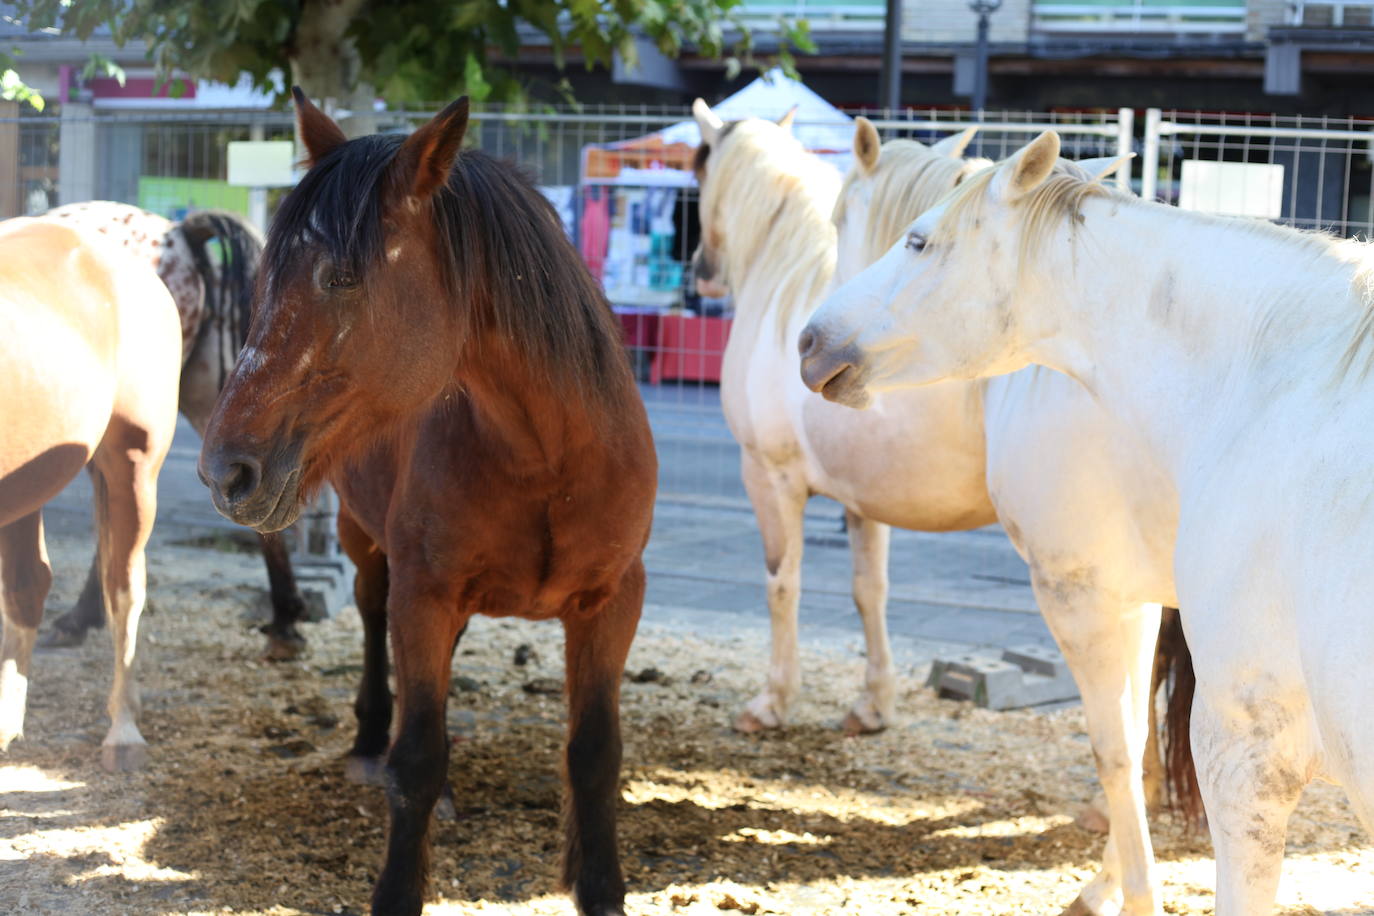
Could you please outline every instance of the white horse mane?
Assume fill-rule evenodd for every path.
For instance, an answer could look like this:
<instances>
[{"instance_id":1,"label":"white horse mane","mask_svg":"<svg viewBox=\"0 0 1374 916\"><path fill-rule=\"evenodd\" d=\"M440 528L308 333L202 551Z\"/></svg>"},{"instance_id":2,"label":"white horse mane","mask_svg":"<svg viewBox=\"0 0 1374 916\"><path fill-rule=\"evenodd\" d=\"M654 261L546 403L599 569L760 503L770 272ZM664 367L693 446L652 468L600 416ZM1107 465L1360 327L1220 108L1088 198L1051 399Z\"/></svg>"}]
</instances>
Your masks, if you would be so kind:
<instances>
[{"instance_id":1,"label":"white horse mane","mask_svg":"<svg viewBox=\"0 0 1374 916\"><path fill-rule=\"evenodd\" d=\"M709 177L702 190L700 207L708 224L726 227L727 240L720 254L727 282L734 284L746 277L770 292L769 300L777 306L776 324L780 340L796 311L812 307L831 279L836 263L836 229L829 219L842 178L833 167L806 151L789 131L769 121L753 118L734 124L722 138L709 163ZM742 305L736 288L736 308Z\"/></svg>"},{"instance_id":2,"label":"white horse mane","mask_svg":"<svg viewBox=\"0 0 1374 916\"><path fill-rule=\"evenodd\" d=\"M1082 207L1088 199L1109 199L1117 206L1149 206L1176 219L1269 241L1288 248L1295 256L1307 256L1314 260L1332 259L1357 268L1351 287L1351 303L1357 310L1348 345L1337 368L1337 379L1347 375L1374 337L1374 245L1352 239L1338 238L1325 231L1299 229L1260 219L1202 213L1142 201L1092 178L1074 163L1061 160L1043 183L1014 206L1019 214L1019 270L1033 263L1038 247L1062 221L1075 225L1082 224ZM927 242L930 246L946 243L977 223L990 185L997 171L997 166L984 169L961 183L946 199L949 205ZM1281 290L1263 305L1267 314L1302 304ZM1358 372L1363 379L1374 367L1374 347L1370 347ZM1272 326L1271 315L1260 322L1260 329Z\"/></svg>"},{"instance_id":3,"label":"white horse mane","mask_svg":"<svg viewBox=\"0 0 1374 916\"><path fill-rule=\"evenodd\" d=\"M883 144L874 171L866 175L856 167L845 177L832 218L837 227L841 224L855 185L865 178L871 178L873 206L868 207L864 238L865 257L873 261L894 244L914 219L934 205L952 188L991 163L985 159L956 159L933 151L924 144L912 140L896 139Z\"/></svg>"}]
</instances>

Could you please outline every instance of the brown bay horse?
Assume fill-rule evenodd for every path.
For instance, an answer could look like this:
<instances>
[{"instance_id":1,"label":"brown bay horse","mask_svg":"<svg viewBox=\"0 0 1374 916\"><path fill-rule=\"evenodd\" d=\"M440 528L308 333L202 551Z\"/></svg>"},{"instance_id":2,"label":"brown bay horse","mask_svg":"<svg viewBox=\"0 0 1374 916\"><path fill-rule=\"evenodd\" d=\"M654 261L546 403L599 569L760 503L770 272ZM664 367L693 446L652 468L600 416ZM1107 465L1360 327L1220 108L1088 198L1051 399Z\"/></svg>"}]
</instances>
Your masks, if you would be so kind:
<instances>
[{"instance_id":1,"label":"brown bay horse","mask_svg":"<svg viewBox=\"0 0 1374 916\"><path fill-rule=\"evenodd\" d=\"M311 489L328 480L340 493L340 539L357 566L356 597L365 625L367 669L358 699L359 735L352 754L362 764L386 751L391 709L385 669L388 632L395 657L398 728L385 760L390 816L386 857L372 900L377 914L418 914L422 907L430 815L444 787L448 753L444 717L453 646L473 614L559 620L565 629L568 728L563 878L582 914L622 914L624 890L615 837L620 758L619 683L641 610L644 576L641 554L649 533L656 478L653 442L612 313L545 199L519 170L476 151L458 151L467 126L467 99L460 99L407 138L381 134L350 141L296 89L296 112L311 169L283 202L270 231L248 343L222 393L206 434L199 470L222 514L264 532L292 522Z\"/></svg>"},{"instance_id":2,"label":"brown bay horse","mask_svg":"<svg viewBox=\"0 0 1374 916\"><path fill-rule=\"evenodd\" d=\"M102 763L110 770L136 768L146 759L146 745L136 723L139 705L134 670L138 624L146 593L145 549L155 517L157 476L173 438L181 348L177 312L166 287L150 267L134 264L103 240L49 220L13 219L0 225L0 583L5 627L0 646L0 751L22 732L31 656L52 576L43 535L42 507L87 466L93 482L101 586L113 634L115 662L109 709L112 724L102 746Z\"/></svg>"},{"instance_id":3,"label":"brown bay horse","mask_svg":"<svg viewBox=\"0 0 1374 916\"><path fill-rule=\"evenodd\" d=\"M263 246L259 232L239 215L225 211L198 211L177 222L131 205L108 201L90 201L62 206L44 214L44 219L55 219L86 232L96 232L129 255L132 260L153 266L173 297L180 318L182 334L182 364L178 401L180 411L202 436L217 397L246 338L257 271ZM295 579L286 542L280 534L259 535L271 594L272 620L261 629L267 637L266 658L277 660L294 658L306 647L298 626L306 610ZM94 561L76 606L54 620L38 642L40 649L81 645L88 630L105 625L98 564ZM211 257L212 248L218 248L219 258Z\"/></svg>"}]
</instances>

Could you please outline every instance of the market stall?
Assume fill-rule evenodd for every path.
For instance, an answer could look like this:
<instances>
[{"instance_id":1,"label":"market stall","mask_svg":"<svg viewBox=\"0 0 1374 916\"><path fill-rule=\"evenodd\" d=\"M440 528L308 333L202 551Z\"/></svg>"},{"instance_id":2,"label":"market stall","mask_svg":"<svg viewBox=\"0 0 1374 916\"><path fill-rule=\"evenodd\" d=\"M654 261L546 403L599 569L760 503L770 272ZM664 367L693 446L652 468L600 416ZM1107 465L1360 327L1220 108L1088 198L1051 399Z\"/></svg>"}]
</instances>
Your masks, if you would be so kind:
<instances>
[{"instance_id":1,"label":"market stall","mask_svg":"<svg viewBox=\"0 0 1374 916\"><path fill-rule=\"evenodd\" d=\"M687 261L696 244L694 218L696 184L691 165L701 134L691 118L643 136L608 144L584 146L578 196L577 238L585 261L604 288L621 320L642 376L654 383L670 380L719 381L721 357L731 322L729 302L698 299L693 290ZM712 108L727 121L753 116L776 119L795 107L794 133L809 150L846 170L850 160L853 128L851 119L801 83L772 70Z\"/></svg>"}]
</instances>

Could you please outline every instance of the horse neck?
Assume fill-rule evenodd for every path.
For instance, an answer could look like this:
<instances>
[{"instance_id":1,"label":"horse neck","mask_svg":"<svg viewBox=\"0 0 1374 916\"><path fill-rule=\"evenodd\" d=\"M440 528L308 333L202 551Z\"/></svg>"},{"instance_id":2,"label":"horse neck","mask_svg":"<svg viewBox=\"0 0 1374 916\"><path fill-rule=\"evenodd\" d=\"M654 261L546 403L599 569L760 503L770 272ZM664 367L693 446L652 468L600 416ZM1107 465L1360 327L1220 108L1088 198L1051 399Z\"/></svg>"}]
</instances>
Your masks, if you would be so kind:
<instances>
[{"instance_id":1,"label":"horse neck","mask_svg":"<svg viewBox=\"0 0 1374 916\"><path fill-rule=\"evenodd\" d=\"M517 346L492 333L468 351L477 355L464 359L451 387L439 397L442 402L457 396L467 401L478 429L487 441L487 452L501 455L506 468L523 476L561 474L568 453L614 449L623 430L617 428L618 408L635 396L631 386L609 371L588 384L615 386L616 391L601 395L571 391L551 377ZM438 409L447 409L447 403L440 403Z\"/></svg>"},{"instance_id":2,"label":"horse neck","mask_svg":"<svg viewBox=\"0 0 1374 916\"><path fill-rule=\"evenodd\" d=\"M1151 204L1090 200L1084 204L1082 223L1074 229L1062 224L1046 242L1037 276L1057 278L1033 287L1028 301L1037 303L1019 318L1032 360L1075 377L1144 438L1143 443L1178 474L1189 465L1189 450L1203 441L1203 431L1220 429L1301 385L1330 385L1359 316L1350 303L1356 270L1351 261L1312 241ZM1163 238L1169 245L1148 250L1142 243Z\"/></svg>"},{"instance_id":3,"label":"horse neck","mask_svg":"<svg viewBox=\"0 0 1374 916\"><path fill-rule=\"evenodd\" d=\"M730 245L726 270L734 289L735 320L730 339L749 346L760 340L791 350L792 341L831 284L836 260L836 232L830 217L839 192L840 176L817 160L804 176L764 160L748 178L776 191L765 204L773 216L767 229L741 245ZM735 207L726 206L726 225L739 223L738 200Z\"/></svg>"}]
</instances>

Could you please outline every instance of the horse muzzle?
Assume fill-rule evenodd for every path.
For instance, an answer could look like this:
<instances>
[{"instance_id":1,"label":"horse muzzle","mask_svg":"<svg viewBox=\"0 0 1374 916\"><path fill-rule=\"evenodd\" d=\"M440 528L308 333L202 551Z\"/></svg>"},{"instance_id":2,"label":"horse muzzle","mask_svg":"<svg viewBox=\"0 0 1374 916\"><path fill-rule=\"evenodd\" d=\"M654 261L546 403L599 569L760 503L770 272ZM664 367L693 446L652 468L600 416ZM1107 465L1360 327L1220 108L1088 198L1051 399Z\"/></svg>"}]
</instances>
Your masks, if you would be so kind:
<instances>
[{"instance_id":1,"label":"horse muzzle","mask_svg":"<svg viewBox=\"0 0 1374 916\"><path fill-rule=\"evenodd\" d=\"M714 260L703 248L699 247L691 259L691 267L695 281L695 287L698 294L703 297L715 299L725 299L729 294L729 288L717 278L717 271Z\"/></svg>"},{"instance_id":2,"label":"horse muzzle","mask_svg":"<svg viewBox=\"0 0 1374 916\"><path fill-rule=\"evenodd\" d=\"M246 451L220 447L212 448L203 448L197 468L199 478L210 490L213 503L217 511L229 520L264 533L280 531L294 522L300 513L301 465L294 457L279 456L265 462Z\"/></svg>"},{"instance_id":3,"label":"horse muzzle","mask_svg":"<svg viewBox=\"0 0 1374 916\"><path fill-rule=\"evenodd\" d=\"M872 403L864 382L866 377L860 352L852 343L837 347L827 345L824 333L808 325L799 337L798 347L801 358L800 374L807 387L829 400L851 408L862 409Z\"/></svg>"}]
</instances>

